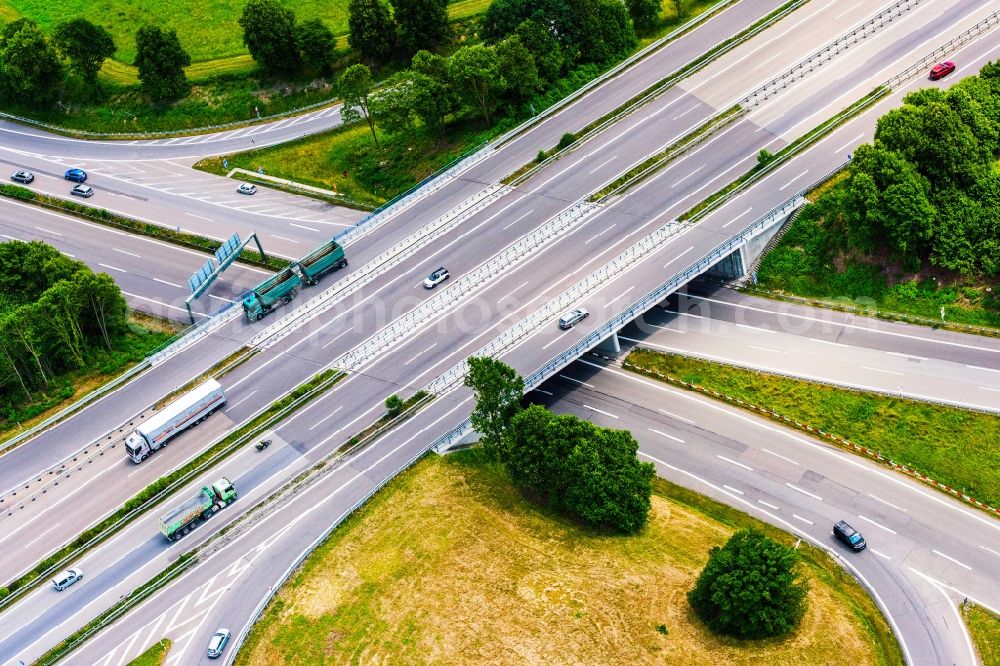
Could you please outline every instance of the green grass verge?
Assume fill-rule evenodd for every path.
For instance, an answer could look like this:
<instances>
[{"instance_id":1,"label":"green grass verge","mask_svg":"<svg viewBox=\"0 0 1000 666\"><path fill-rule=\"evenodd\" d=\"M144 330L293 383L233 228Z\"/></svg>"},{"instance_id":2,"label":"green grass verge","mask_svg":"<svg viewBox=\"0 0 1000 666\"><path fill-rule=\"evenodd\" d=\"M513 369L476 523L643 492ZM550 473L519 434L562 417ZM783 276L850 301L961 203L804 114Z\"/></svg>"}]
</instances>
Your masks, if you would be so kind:
<instances>
[{"instance_id":1,"label":"green grass verge","mask_svg":"<svg viewBox=\"0 0 1000 666\"><path fill-rule=\"evenodd\" d=\"M714 636L694 618L684 597L713 545L720 545L734 530L752 526L787 545L796 542L792 536L709 499L659 479L655 480L650 525L638 534L624 537L588 530L521 497L496 464L485 463L478 448L443 456L428 456L397 477L333 532L292 576L252 630L235 662L242 665L280 663L346 663L357 660L388 663L440 662L442 655L462 655L462 662L501 663L514 654L527 662L744 664L824 663L831 649L857 663L901 664L900 648L871 599L825 552L801 543L802 567L811 585L808 616L792 637L766 641L737 641Z\"/></svg>"},{"instance_id":2,"label":"green grass verge","mask_svg":"<svg viewBox=\"0 0 1000 666\"><path fill-rule=\"evenodd\" d=\"M745 401L876 451L895 462L912 468L993 507L1000 507L1000 416L803 381L706 361L638 348L626 358L627 368L653 371Z\"/></svg>"},{"instance_id":3,"label":"green grass verge","mask_svg":"<svg viewBox=\"0 0 1000 666\"><path fill-rule=\"evenodd\" d=\"M0 183L0 195L49 209L69 213L112 228L121 229L171 243L177 245L213 254L222 244L218 241L193 234L178 231L118 214L107 210L85 205L44 194L24 187ZM262 257L259 252L247 249L242 252L236 262L271 270L280 270L289 265L288 260L272 256Z\"/></svg>"},{"instance_id":4,"label":"green grass verge","mask_svg":"<svg viewBox=\"0 0 1000 666\"><path fill-rule=\"evenodd\" d=\"M1000 617L986 609L974 604L970 604L967 610L960 609L971 635L973 641L981 659L983 666L1000 666Z\"/></svg>"},{"instance_id":5,"label":"green grass verge","mask_svg":"<svg viewBox=\"0 0 1000 666\"><path fill-rule=\"evenodd\" d=\"M34 584L53 567L71 558L78 557L88 550L105 541L125 527L127 523L115 525L134 511L143 507L150 508L161 499L192 480L202 467L217 463L238 450L260 432L271 426L274 419L300 398L321 387L323 387L283 416L290 414L306 405L346 376L338 371L326 370L316 375L271 405L262 413L186 463L157 480L128 500L117 510L95 525L85 530L72 541L45 558L30 570L0 589L0 609L7 605L11 595Z\"/></svg>"},{"instance_id":6,"label":"green grass verge","mask_svg":"<svg viewBox=\"0 0 1000 666\"><path fill-rule=\"evenodd\" d=\"M161 666L165 663L167 655L172 646L172 642L169 638L165 638L160 641L151 647L135 659L130 662L127 666Z\"/></svg>"},{"instance_id":7,"label":"green grass verge","mask_svg":"<svg viewBox=\"0 0 1000 666\"><path fill-rule=\"evenodd\" d=\"M173 338L176 332L173 326L147 315L133 313L130 317L127 332L113 342L114 350L96 349L90 350L87 355L88 366L54 378L46 391L33 393L33 400L16 404L8 402L0 406L0 442L33 426L140 362Z\"/></svg>"},{"instance_id":8,"label":"green grass verge","mask_svg":"<svg viewBox=\"0 0 1000 666\"><path fill-rule=\"evenodd\" d=\"M366 124L354 124L273 147L225 156L207 158L197 163L194 168L225 176L222 161L227 158L230 169L238 167L253 171L262 166L266 174L334 191L338 194L366 206L376 207L405 191L453 160L472 146L478 145L497 133L498 129L484 131L471 122L457 128L452 137L439 143L417 132L405 136L399 135L390 139L380 134L380 148L375 147L370 131Z\"/></svg>"}]
</instances>

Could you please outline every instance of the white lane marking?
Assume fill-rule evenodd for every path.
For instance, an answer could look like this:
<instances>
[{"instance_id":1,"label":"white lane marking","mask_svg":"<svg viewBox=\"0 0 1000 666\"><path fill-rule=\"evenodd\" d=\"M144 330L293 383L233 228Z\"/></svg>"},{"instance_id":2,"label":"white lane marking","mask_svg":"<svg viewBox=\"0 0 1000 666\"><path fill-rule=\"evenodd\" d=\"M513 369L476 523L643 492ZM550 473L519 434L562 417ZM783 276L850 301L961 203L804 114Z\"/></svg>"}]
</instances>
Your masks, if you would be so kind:
<instances>
[{"instance_id":1,"label":"white lane marking","mask_svg":"<svg viewBox=\"0 0 1000 666\"><path fill-rule=\"evenodd\" d=\"M774 349L755 345L746 345L750 348L773 353L786 354L787 352L783 350Z\"/></svg>"},{"instance_id":2,"label":"white lane marking","mask_svg":"<svg viewBox=\"0 0 1000 666\"><path fill-rule=\"evenodd\" d=\"M53 530L61 523L57 523L50 526L48 524L42 534L37 537L33 540L25 544L24 547L26 549L28 548L39 540L43 538L48 534L49 530Z\"/></svg>"},{"instance_id":3,"label":"white lane marking","mask_svg":"<svg viewBox=\"0 0 1000 666\"><path fill-rule=\"evenodd\" d=\"M151 298L128 292L122 291L122 293L129 297L150 302L165 307L187 313L186 309L176 306ZM197 316L205 316L200 314Z\"/></svg>"},{"instance_id":4,"label":"white lane marking","mask_svg":"<svg viewBox=\"0 0 1000 666\"><path fill-rule=\"evenodd\" d=\"M507 293L508 297L509 296L514 293L528 284L529 284L529 281L526 281L521 284L508 292Z\"/></svg>"},{"instance_id":5,"label":"white lane marking","mask_svg":"<svg viewBox=\"0 0 1000 666\"><path fill-rule=\"evenodd\" d=\"M792 517L806 523L810 525L816 525L813 521L794 513L793 512Z\"/></svg>"},{"instance_id":6,"label":"white lane marking","mask_svg":"<svg viewBox=\"0 0 1000 666\"><path fill-rule=\"evenodd\" d=\"M996 388L981 386L977 388L984 390L994 392L1000 392L1000 389ZM73 255L68 255L71 256Z\"/></svg>"},{"instance_id":7,"label":"white lane marking","mask_svg":"<svg viewBox=\"0 0 1000 666\"><path fill-rule=\"evenodd\" d=\"M320 230L315 228L298 224L294 223L289 223L290 225L291 226L311 231L316 232L318 233Z\"/></svg>"},{"instance_id":8,"label":"white lane marking","mask_svg":"<svg viewBox=\"0 0 1000 666\"><path fill-rule=\"evenodd\" d=\"M593 389L593 385L571 377L567 376L563 374L559 374L559 377L579 384Z\"/></svg>"},{"instance_id":9,"label":"white lane marking","mask_svg":"<svg viewBox=\"0 0 1000 666\"><path fill-rule=\"evenodd\" d=\"M722 487L727 489L740 495L744 495L744 492L728 485L724 484L723 485Z\"/></svg>"},{"instance_id":10,"label":"white lane marking","mask_svg":"<svg viewBox=\"0 0 1000 666\"><path fill-rule=\"evenodd\" d=\"M773 330L752 326L744 324L737 324L736 327L756 332L761 332L773 334L778 332Z\"/></svg>"},{"instance_id":11,"label":"white lane marking","mask_svg":"<svg viewBox=\"0 0 1000 666\"><path fill-rule=\"evenodd\" d=\"M836 150L835 149L834 154L839 153L848 148L857 145L858 141L864 138L864 133L862 133L852 139Z\"/></svg>"},{"instance_id":12,"label":"white lane marking","mask_svg":"<svg viewBox=\"0 0 1000 666\"><path fill-rule=\"evenodd\" d=\"M941 557L951 561L956 564L970 571L973 569L969 566L952 557L941 552L935 549L931 549L931 552L935 553Z\"/></svg>"},{"instance_id":13,"label":"white lane marking","mask_svg":"<svg viewBox=\"0 0 1000 666\"><path fill-rule=\"evenodd\" d=\"M801 173L793 178L783 186L779 188L778 187L779 191L783 191L790 186L797 180L808 173L808 170Z\"/></svg>"},{"instance_id":14,"label":"white lane marking","mask_svg":"<svg viewBox=\"0 0 1000 666\"><path fill-rule=\"evenodd\" d=\"M678 180L674 181L674 182L670 187L672 188L680 184L684 181L692 177L698 172L703 169L705 165L702 165L692 171L682 178Z\"/></svg>"},{"instance_id":15,"label":"white lane marking","mask_svg":"<svg viewBox=\"0 0 1000 666\"><path fill-rule=\"evenodd\" d=\"M423 351L419 352L403 364L404 366L408 365L412 362L428 351L432 349L437 346L437 343L435 342L425 349Z\"/></svg>"},{"instance_id":16,"label":"white lane marking","mask_svg":"<svg viewBox=\"0 0 1000 666\"><path fill-rule=\"evenodd\" d=\"M753 210L753 207L751 206L743 212L736 216L731 219L722 226L723 230L724 229Z\"/></svg>"},{"instance_id":17,"label":"white lane marking","mask_svg":"<svg viewBox=\"0 0 1000 666\"><path fill-rule=\"evenodd\" d=\"M980 370L988 372L1000 373L1000 369L989 368L981 366L971 365L966 364L966 368Z\"/></svg>"},{"instance_id":18,"label":"white lane marking","mask_svg":"<svg viewBox=\"0 0 1000 666\"><path fill-rule=\"evenodd\" d=\"M123 273L127 273L128 272L124 269L119 268L102 263L98 263L99 266L112 270L118 271Z\"/></svg>"},{"instance_id":19,"label":"white lane marking","mask_svg":"<svg viewBox=\"0 0 1000 666\"><path fill-rule=\"evenodd\" d=\"M859 514L858 517L863 520L873 525L896 536L897 532L879 523L874 520L863 515Z\"/></svg>"},{"instance_id":20,"label":"white lane marking","mask_svg":"<svg viewBox=\"0 0 1000 666\"><path fill-rule=\"evenodd\" d=\"M684 440L656 429L648 428L651 432L655 433L672 440L676 441L680 443L684 443Z\"/></svg>"},{"instance_id":21,"label":"white lane marking","mask_svg":"<svg viewBox=\"0 0 1000 666\"><path fill-rule=\"evenodd\" d=\"M958 604L954 603L949 597L945 590L945 585L911 567L910 570L919 575L927 581L941 593L945 600L946 604L951 610L957 625L959 626L964 637L969 654L970 659L967 663L974 664L979 663L978 653L974 646L967 626L958 609Z\"/></svg>"},{"instance_id":22,"label":"white lane marking","mask_svg":"<svg viewBox=\"0 0 1000 666\"><path fill-rule=\"evenodd\" d=\"M608 307L618 300L624 297L634 288L634 284L625 290L617 296L609 300L603 307L606 308Z\"/></svg>"},{"instance_id":23,"label":"white lane marking","mask_svg":"<svg viewBox=\"0 0 1000 666\"><path fill-rule=\"evenodd\" d=\"M536 392L538 392L547 395L551 396L555 395L551 392L546 390L539 389L535 388L537 389L532 389Z\"/></svg>"},{"instance_id":24,"label":"white lane marking","mask_svg":"<svg viewBox=\"0 0 1000 666\"><path fill-rule=\"evenodd\" d=\"M334 415L343 408L343 405L340 405L329 414L321 419L307 430L312 431Z\"/></svg>"},{"instance_id":25,"label":"white lane marking","mask_svg":"<svg viewBox=\"0 0 1000 666\"><path fill-rule=\"evenodd\" d=\"M841 347L846 348L850 348L850 345L845 344L832 341L819 339L815 338L808 338L810 341L822 343Z\"/></svg>"},{"instance_id":26,"label":"white lane marking","mask_svg":"<svg viewBox=\"0 0 1000 666\"><path fill-rule=\"evenodd\" d=\"M877 550L870 547L867 549L874 554L887 560L893 559L889 556Z\"/></svg>"},{"instance_id":27,"label":"white lane marking","mask_svg":"<svg viewBox=\"0 0 1000 666\"><path fill-rule=\"evenodd\" d=\"M780 454L774 452L766 448L761 448L762 451L776 457L798 466L800 463Z\"/></svg>"},{"instance_id":28,"label":"white lane marking","mask_svg":"<svg viewBox=\"0 0 1000 666\"><path fill-rule=\"evenodd\" d=\"M608 412L586 404L585 403L581 405L585 408L601 414L614 419L618 420L619 418L618 416Z\"/></svg>"},{"instance_id":29,"label":"white lane marking","mask_svg":"<svg viewBox=\"0 0 1000 666\"><path fill-rule=\"evenodd\" d=\"M868 493L868 496L875 500L902 512L907 512L906 509L891 503L886 500L874 495L875 494Z\"/></svg>"},{"instance_id":30,"label":"white lane marking","mask_svg":"<svg viewBox=\"0 0 1000 666\"><path fill-rule=\"evenodd\" d=\"M802 488L788 482L786 482L785 485L790 488L798 492L811 497L820 501L822 501L822 497L821 497Z\"/></svg>"},{"instance_id":31,"label":"white lane marking","mask_svg":"<svg viewBox=\"0 0 1000 666\"><path fill-rule=\"evenodd\" d=\"M185 288L180 285L158 278L153 277L153 280L160 283L173 287L180 289Z\"/></svg>"},{"instance_id":32,"label":"white lane marking","mask_svg":"<svg viewBox=\"0 0 1000 666\"><path fill-rule=\"evenodd\" d=\"M610 158L593 169L588 173L592 174L599 170L617 158L617 155L615 155Z\"/></svg>"},{"instance_id":33,"label":"white lane marking","mask_svg":"<svg viewBox=\"0 0 1000 666\"><path fill-rule=\"evenodd\" d=\"M195 213L186 212L186 214L192 217L200 219L207 221L213 221L212 219L201 215L193 214Z\"/></svg>"},{"instance_id":34,"label":"white lane marking","mask_svg":"<svg viewBox=\"0 0 1000 666\"><path fill-rule=\"evenodd\" d=\"M63 234L58 233L38 226L33 227L40 231L57 236L62 236Z\"/></svg>"},{"instance_id":35,"label":"white lane marking","mask_svg":"<svg viewBox=\"0 0 1000 666\"><path fill-rule=\"evenodd\" d=\"M502 230L506 230L533 212L533 209L527 212L502 228Z\"/></svg>"},{"instance_id":36,"label":"white lane marking","mask_svg":"<svg viewBox=\"0 0 1000 666\"><path fill-rule=\"evenodd\" d=\"M988 547L980 545L980 548L985 550L999 557L1000 557L1000 552L998 552Z\"/></svg>"},{"instance_id":37,"label":"white lane marking","mask_svg":"<svg viewBox=\"0 0 1000 666\"><path fill-rule=\"evenodd\" d=\"M562 335L560 335L555 338L541 347L542 350L545 350L557 342L561 339Z\"/></svg>"},{"instance_id":38,"label":"white lane marking","mask_svg":"<svg viewBox=\"0 0 1000 666\"><path fill-rule=\"evenodd\" d=\"M900 376L904 376L904 373L900 372L871 367L869 366L862 366L862 369L889 374Z\"/></svg>"},{"instance_id":39,"label":"white lane marking","mask_svg":"<svg viewBox=\"0 0 1000 666\"><path fill-rule=\"evenodd\" d=\"M298 244L300 242L299 241L288 238L274 234L273 233L268 235L272 236L271 237L290 242Z\"/></svg>"},{"instance_id":40,"label":"white lane marking","mask_svg":"<svg viewBox=\"0 0 1000 666\"><path fill-rule=\"evenodd\" d=\"M679 420L684 421L693 425L696 423L691 420L672 413L662 409L663 408L658 408L658 411L671 417Z\"/></svg>"},{"instance_id":41,"label":"white lane marking","mask_svg":"<svg viewBox=\"0 0 1000 666\"><path fill-rule=\"evenodd\" d=\"M602 231L593 236L584 243L586 245L592 241L598 238L602 235L606 233L616 226L616 222Z\"/></svg>"},{"instance_id":42,"label":"white lane marking","mask_svg":"<svg viewBox=\"0 0 1000 666\"><path fill-rule=\"evenodd\" d=\"M674 117L672 120L676 121L691 112L699 108L701 104L695 104L694 106Z\"/></svg>"},{"instance_id":43,"label":"white lane marking","mask_svg":"<svg viewBox=\"0 0 1000 666\"><path fill-rule=\"evenodd\" d=\"M354 329L348 329L341 333L325 344L320 348L325 349L342 337Z\"/></svg>"},{"instance_id":44,"label":"white lane marking","mask_svg":"<svg viewBox=\"0 0 1000 666\"><path fill-rule=\"evenodd\" d=\"M765 506L773 510L779 510L779 507L763 500L758 499L757 502L764 506Z\"/></svg>"},{"instance_id":45,"label":"white lane marking","mask_svg":"<svg viewBox=\"0 0 1000 666\"><path fill-rule=\"evenodd\" d=\"M137 258L141 258L141 256L137 254L136 254L116 248L112 248L114 251L130 256Z\"/></svg>"},{"instance_id":46,"label":"white lane marking","mask_svg":"<svg viewBox=\"0 0 1000 666\"><path fill-rule=\"evenodd\" d=\"M730 463L737 466L745 469L749 471L754 471L752 467L739 462L724 456L717 454L717 458Z\"/></svg>"},{"instance_id":47,"label":"white lane marking","mask_svg":"<svg viewBox=\"0 0 1000 666\"><path fill-rule=\"evenodd\" d=\"M693 246L686 249L675 257L662 266L665 268L674 262L678 260L683 256L695 248Z\"/></svg>"},{"instance_id":48,"label":"white lane marking","mask_svg":"<svg viewBox=\"0 0 1000 666\"><path fill-rule=\"evenodd\" d=\"M225 411L236 408L245 401L254 395L258 391L255 389L246 396L237 402L233 404L227 406Z\"/></svg>"},{"instance_id":49,"label":"white lane marking","mask_svg":"<svg viewBox=\"0 0 1000 666\"><path fill-rule=\"evenodd\" d=\"M924 361L929 360L925 357L918 356L911 354L889 351L887 351L886 354L904 358L908 359L912 359L920 361Z\"/></svg>"}]
</instances>

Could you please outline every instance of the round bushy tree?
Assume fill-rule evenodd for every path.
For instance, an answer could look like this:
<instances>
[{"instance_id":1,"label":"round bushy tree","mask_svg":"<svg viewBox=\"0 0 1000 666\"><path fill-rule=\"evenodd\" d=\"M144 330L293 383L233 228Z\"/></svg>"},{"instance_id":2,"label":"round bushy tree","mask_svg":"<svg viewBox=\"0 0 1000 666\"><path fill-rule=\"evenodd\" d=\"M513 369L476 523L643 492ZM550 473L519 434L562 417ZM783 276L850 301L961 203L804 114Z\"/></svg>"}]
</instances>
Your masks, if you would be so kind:
<instances>
[{"instance_id":1,"label":"round bushy tree","mask_svg":"<svg viewBox=\"0 0 1000 666\"><path fill-rule=\"evenodd\" d=\"M738 530L722 548L714 547L710 550L710 556L694 587L688 594L689 602L699 617L715 632L743 639L757 639L783 635L795 628L805 612L808 587L795 570L798 559L797 551L773 541L757 530Z\"/></svg>"},{"instance_id":2,"label":"round bushy tree","mask_svg":"<svg viewBox=\"0 0 1000 666\"><path fill-rule=\"evenodd\" d=\"M294 72L301 64L295 37L295 13L275 0L249 0L244 7L238 23L243 30L243 41L254 60L266 70L273 72Z\"/></svg>"}]
</instances>

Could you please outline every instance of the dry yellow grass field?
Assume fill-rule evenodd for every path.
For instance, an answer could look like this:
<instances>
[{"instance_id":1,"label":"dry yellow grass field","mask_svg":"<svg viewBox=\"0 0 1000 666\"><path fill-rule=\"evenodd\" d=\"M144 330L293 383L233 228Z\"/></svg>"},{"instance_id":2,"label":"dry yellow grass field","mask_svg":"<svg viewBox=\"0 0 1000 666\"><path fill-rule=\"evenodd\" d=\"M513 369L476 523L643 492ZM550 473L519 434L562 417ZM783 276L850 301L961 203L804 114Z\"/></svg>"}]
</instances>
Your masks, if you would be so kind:
<instances>
[{"instance_id":1,"label":"dry yellow grass field","mask_svg":"<svg viewBox=\"0 0 1000 666\"><path fill-rule=\"evenodd\" d=\"M474 450L442 458L428 457L395 481L341 527L304 565L268 609L239 656L237 664L268 666L280 664L705 664L899 664L898 646L869 598L823 554L804 546L804 570L810 581L809 609L800 628L789 638L750 643L715 637L694 618L685 597L706 559L709 547L722 544L735 529L759 522L691 492L657 480L650 525L639 535L625 537L588 531L524 500L493 466L483 464ZM792 538L765 526L764 530L789 544Z\"/></svg>"}]
</instances>

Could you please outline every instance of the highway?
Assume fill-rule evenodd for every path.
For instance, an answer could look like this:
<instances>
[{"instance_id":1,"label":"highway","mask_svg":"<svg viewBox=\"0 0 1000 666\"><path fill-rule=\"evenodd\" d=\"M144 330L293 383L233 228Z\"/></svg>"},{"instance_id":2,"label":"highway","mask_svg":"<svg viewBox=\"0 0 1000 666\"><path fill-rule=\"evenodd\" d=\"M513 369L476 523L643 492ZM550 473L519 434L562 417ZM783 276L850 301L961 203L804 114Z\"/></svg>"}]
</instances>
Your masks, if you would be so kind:
<instances>
[{"instance_id":1,"label":"highway","mask_svg":"<svg viewBox=\"0 0 1000 666\"><path fill-rule=\"evenodd\" d=\"M579 266L574 273L598 266L607 260L612 250L622 248L629 238L657 220L665 220L681 211L690 199L741 164L745 166L759 148L760 141L773 141L779 137L759 136L755 143L746 137L755 133L752 118L727 131L729 141L711 141L692 153L712 162L698 167L686 157L683 161L690 170L704 171L697 180L675 178L670 192L653 191L646 186L637 190L646 192L641 198L632 194L619 201L627 202L627 213L608 226L610 212L616 209L609 206L569 234L560 237L559 241L523 264L531 267L530 277L520 275L523 266L503 275L477 294L472 303L464 302L448 314L449 320L432 331L416 330L400 345L342 385L350 385L352 390L331 393L302 414L324 414L321 418L302 419L302 425L283 425L279 430L281 441L290 443L280 448L283 454L297 460L295 466L307 464L296 457L306 452L311 456L317 456L334 447L333 441L340 441L376 415L385 396L403 387L413 388L421 385L484 343L501 328L509 327L508 317L530 306L535 307L538 301L556 294L578 278L565 274L564 265ZM101 576L89 578L61 599L71 600L51 608L42 590L32 594L19 607L25 609L25 618L33 617L37 619L26 621L22 631L0 637L4 652L36 651L45 637L38 638L37 626L47 626L57 633L81 621L115 594L116 590L142 579L161 566L166 555L158 553L155 541L131 534L131 529L113 540L110 544L84 559L86 568L92 560ZM780 170L764 182L697 226L680 233L677 241L660 250L660 258L648 261L627 275L628 288L617 281L608 285L604 296L597 294L592 297L608 315L627 304L626 300L632 290L639 296L643 287L655 278L662 279L662 252L675 257L697 250L696 246L684 247L697 237L700 249L715 243L721 235L738 230L725 228L739 217L733 214L731 207L739 204L744 209L753 201L747 213L755 207L762 211L787 194L789 184L803 179L809 170L818 175L829 169L828 163L837 163L830 145L855 145L865 134L849 143L862 127L871 127L872 114L884 112L881 108L853 121L790 165ZM335 315L342 318L332 331L319 328L334 319L315 322L308 327L310 337L289 338L268 352L268 361L280 357L282 362L270 367L265 376L278 380L254 385L252 396L247 384L243 397L251 403L267 398L267 392L275 385L288 386L287 378L311 371L334 358L334 353L322 351L322 345L331 345L353 329L343 326L347 310ZM431 438L431 431L417 432L409 429L424 427L436 431L442 431L449 419L460 420L468 410L468 406L455 405L449 397L438 402L392 437L393 442L401 442L385 462L379 463L378 470L387 469L405 459L421 446L418 437ZM419 280L427 271L427 265L406 265L393 275L392 282L402 280L401 285L411 285L404 303L382 304L380 312L362 313L358 330L371 331L376 329L368 322L386 321L404 310L417 307L426 297L419 288ZM593 321L567 334L558 334L548 328L543 329L544 339L535 338L534 344L517 346L515 357L507 359L521 369L536 367L560 349L568 346L597 321ZM476 236L468 241L454 243L442 260L459 261L475 247L491 251L499 245L491 234L496 228L473 226L462 234ZM273 482L257 464L237 485L250 488L250 496L264 492L268 483L254 484L259 481ZM240 369L232 378L234 388L244 384L249 373L268 366L259 365ZM573 171L572 176L591 176L599 182L609 176L606 172L593 177L600 167L587 174L574 162L566 171ZM647 135L629 144L629 151L648 149L653 144ZM130 552L133 558L115 568L99 564L115 564L115 553ZM537 262L536 256L551 256L553 246L561 253L559 261ZM558 187L585 187L590 179L583 177L575 183L559 182ZM345 423L332 418L340 409L355 418ZM804 114L808 109L784 106L786 113ZM600 237L601 252L593 252L589 243ZM329 499L333 506L343 506L344 497L334 496ZM825 27L813 15L811 25L821 33ZM984 58L987 49L977 42L973 45L980 50L977 57ZM295 544L302 535L292 529L289 539ZM140 521L135 529L144 529L146 534L156 534ZM135 543L147 543L152 550L139 551ZM172 446L160 455L167 456L183 447ZM510 226L519 222L511 213L506 213ZM291 347L309 339L310 346L302 348ZM240 462L234 459L226 465L232 465L239 471ZM543 196L535 196L527 205L536 204ZM241 616L230 606L225 606L236 618ZM747 156L742 160L733 160L733 154ZM231 405L236 402L236 395L230 390ZM381 289L392 283L388 282L373 285ZM595 234L579 233L584 226ZM369 478L378 478L373 470L368 470ZM886 104L895 103L899 95L895 95ZM276 472L288 476L293 469ZM467 259L474 267L477 256ZM46 608L50 609L37 616L32 614ZM672 173L676 166L672 166L662 174ZM525 216L524 222L529 225L533 218ZM456 276L466 272L452 269ZM823 85L823 76L819 76L819 85ZM923 20L935 19L925 14ZM143 558L153 552L148 562ZM867 85L865 81L858 81L859 86ZM141 540L128 543L127 538ZM249 594L251 588L240 588ZM132 411L119 410L119 415ZM413 439L404 439L410 432ZM559 342L560 347L549 349ZM820 70L821 75L830 70ZM327 515L337 515L335 510Z\"/></svg>"}]
</instances>

